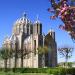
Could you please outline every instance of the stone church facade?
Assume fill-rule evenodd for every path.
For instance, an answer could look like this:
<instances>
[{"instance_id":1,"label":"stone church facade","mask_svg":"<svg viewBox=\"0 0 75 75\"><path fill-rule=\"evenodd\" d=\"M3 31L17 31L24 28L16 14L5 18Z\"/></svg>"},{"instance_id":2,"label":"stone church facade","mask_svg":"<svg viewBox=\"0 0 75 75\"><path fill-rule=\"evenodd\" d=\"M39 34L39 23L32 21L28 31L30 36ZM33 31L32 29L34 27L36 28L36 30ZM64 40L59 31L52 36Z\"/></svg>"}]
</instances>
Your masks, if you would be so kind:
<instances>
[{"instance_id":1,"label":"stone church facade","mask_svg":"<svg viewBox=\"0 0 75 75\"><path fill-rule=\"evenodd\" d=\"M9 37L5 38L4 43L3 41L3 46L6 47L10 48L9 49L14 51L14 53L16 49L19 57L17 59L17 67L21 67L21 57L20 55L22 49L23 51L23 56L24 54L23 61L23 67L35 68L44 67L55 67L57 64L57 45L55 39L55 32L52 30L49 31L47 35L43 35L42 32L42 23L37 19L33 24L26 16L26 14L25 14L14 23L11 37ZM42 54L41 57L39 53L38 52L38 48L39 46L44 47L44 46L48 47L48 51L45 55L44 53L44 58ZM14 67L14 61L15 63L14 59L15 61L14 55L11 59L10 64L11 62L11 67ZM7 61L9 62L9 60ZM9 63L8 64L9 67Z\"/></svg>"}]
</instances>

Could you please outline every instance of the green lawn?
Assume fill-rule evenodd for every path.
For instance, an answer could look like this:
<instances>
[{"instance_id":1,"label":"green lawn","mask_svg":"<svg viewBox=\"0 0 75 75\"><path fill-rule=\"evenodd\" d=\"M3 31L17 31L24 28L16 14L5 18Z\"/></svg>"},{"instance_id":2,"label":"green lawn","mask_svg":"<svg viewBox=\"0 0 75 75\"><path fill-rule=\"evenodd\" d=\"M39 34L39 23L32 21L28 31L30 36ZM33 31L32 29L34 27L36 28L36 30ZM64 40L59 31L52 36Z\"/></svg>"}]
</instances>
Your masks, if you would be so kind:
<instances>
[{"instance_id":1,"label":"green lawn","mask_svg":"<svg viewBox=\"0 0 75 75\"><path fill-rule=\"evenodd\" d=\"M14 75L47 75L49 74L41 73L22 73L24 74L21 73L17 74L17 73Z\"/></svg>"},{"instance_id":2,"label":"green lawn","mask_svg":"<svg viewBox=\"0 0 75 75\"><path fill-rule=\"evenodd\" d=\"M14 73L10 72L6 73L4 72L0 72L0 75L48 75L50 74L40 73Z\"/></svg>"}]
</instances>

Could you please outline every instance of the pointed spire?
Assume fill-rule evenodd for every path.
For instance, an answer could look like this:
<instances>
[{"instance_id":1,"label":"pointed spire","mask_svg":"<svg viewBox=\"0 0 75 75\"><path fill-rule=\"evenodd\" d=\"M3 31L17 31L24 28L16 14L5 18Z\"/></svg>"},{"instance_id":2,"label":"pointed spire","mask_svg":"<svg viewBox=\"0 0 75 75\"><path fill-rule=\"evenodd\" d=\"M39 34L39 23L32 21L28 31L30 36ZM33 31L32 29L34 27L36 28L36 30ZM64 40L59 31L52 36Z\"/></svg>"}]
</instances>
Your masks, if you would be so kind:
<instances>
[{"instance_id":1,"label":"pointed spire","mask_svg":"<svg viewBox=\"0 0 75 75\"><path fill-rule=\"evenodd\" d=\"M36 20L37 22L39 19L39 15L37 15Z\"/></svg>"},{"instance_id":2,"label":"pointed spire","mask_svg":"<svg viewBox=\"0 0 75 75\"><path fill-rule=\"evenodd\" d=\"M51 28L48 32L49 33L53 32L55 31Z\"/></svg>"},{"instance_id":3,"label":"pointed spire","mask_svg":"<svg viewBox=\"0 0 75 75\"><path fill-rule=\"evenodd\" d=\"M27 18L25 17L27 16L26 12L23 12L23 17Z\"/></svg>"},{"instance_id":4,"label":"pointed spire","mask_svg":"<svg viewBox=\"0 0 75 75\"><path fill-rule=\"evenodd\" d=\"M38 16L37 14L35 23L40 23Z\"/></svg>"}]
</instances>

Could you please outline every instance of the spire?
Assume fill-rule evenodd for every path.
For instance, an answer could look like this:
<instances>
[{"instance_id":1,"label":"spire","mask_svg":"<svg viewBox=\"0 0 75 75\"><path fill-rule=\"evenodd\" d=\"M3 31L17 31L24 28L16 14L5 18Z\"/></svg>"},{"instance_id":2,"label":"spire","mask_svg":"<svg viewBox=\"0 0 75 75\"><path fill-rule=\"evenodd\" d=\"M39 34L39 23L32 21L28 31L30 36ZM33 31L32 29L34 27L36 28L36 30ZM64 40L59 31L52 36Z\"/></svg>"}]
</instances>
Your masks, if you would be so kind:
<instances>
[{"instance_id":1,"label":"spire","mask_svg":"<svg viewBox=\"0 0 75 75\"><path fill-rule=\"evenodd\" d=\"M37 22L39 19L39 17L38 19L39 15L37 15L36 20Z\"/></svg>"},{"instance_id":2,"label":"spire","mask_svg":"<svg viewBox=\"0 0 75 75\"><path fill-rule=\"evenodd\" d=\"M35 23L40 23L38 16L37 14Z\"/></svg>"},{"instance_id":3,"label":"spire","mask_svg":"<svg viewBox=\"0 0 75 75\"><path fill-rule=\"evenodd\" d=\"M23 17L27 18L25 17L27 16L26 12L23 12Z\"/></svg>"},{"instance_id":4,"label":"spire","mask_svg":"<svg viewBox=\"0 0 75 75\"><path fill-rule=\"evenodd\" d=\"M51 28L48 32L49 33L53 32L55 31Z\"/></svg>"}]
</instances>

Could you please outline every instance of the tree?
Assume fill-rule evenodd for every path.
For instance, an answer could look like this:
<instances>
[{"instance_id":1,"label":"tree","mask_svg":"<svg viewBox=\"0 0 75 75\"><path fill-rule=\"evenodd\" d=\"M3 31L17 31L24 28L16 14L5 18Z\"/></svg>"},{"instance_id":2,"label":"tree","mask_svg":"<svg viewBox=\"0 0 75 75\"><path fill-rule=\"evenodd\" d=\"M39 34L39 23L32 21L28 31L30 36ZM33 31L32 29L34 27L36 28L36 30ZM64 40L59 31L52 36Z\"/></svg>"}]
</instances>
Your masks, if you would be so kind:
<instances>
[{"instance_id":1,"label":"tree","mask_svg":"<svg viewBox=\"0 0 75 75\"><path fill-rule=\"evenodd\" d=\"M41 47L43 46L40 46L36 49L38 50L38 54L44 54L48 52L48 47L47 46Z\"/></svg>"},{"instance_id":2,"label":"tree","mask_svg":"<svg viewBox=\"0 0 75 75\"><path fill-rule=\"evenodd\" d=\"M64 24L65 25L60 25L59 28L68 32L68 33L71 37L74 42L75 38L75 16L74 18L75 14L75 0L62 0L58 1L54 0L50 0L51 6L52 7L48 8L48 10L50 13L54 13L54 15L49 17L52 19L56 19L58 17L61 19Z\"/></svg>"},{"instance_id":3,"label":"tree","mask_svg":"<svg viewBox=\"0 0 75 75\"><path fill-rule=\"evenodd\" d=\"M24 36L25 36L23 31L21 39L21 68L23 68L23 55L24 49L23 48Z\"/></svg>"},{"instance_id":4,"label":"tree","mask_svg":"<svg viewBox=\"0 0 75 75\"><path fill-rule=\"evenodd\" d=\"M67 65L68 63L68 67L72 68L72 66L73 62L68 62Z\"/></svg>"},{"instance_id":5,"label":"tree","mask_svg":"<svg viewBox=\"0 0 75 75\"><path fill-rule=\"evenodd\" d=\"M9 49L9 68L11 68L11 59L13 56L13 50L11 49Z\"/></svg>"},{"instance_id":6,"label":"tree","mask_svg":"<svg viewBox=\"0 0 75 75\"><path fill-rule=\"evenodd\" d=\"M62 54L63 58L64 56L66 60L65 63L66 63L65 66L67 66L67 62L68 60L72 55L73 48L71 47L66 47L68 46L64 47L66 46L59 48L58 49L58 50L61 56Z\"/></svg>"},{"instance_id":7,"label":"tree","mask_svg":"<svg viewBox=\"0 0 75 75\"><path fill-rule=\"evenodd\" d=\"M14 54L15 58L15 63L14 67L16 70L17 64L18 52L17 54L18 50L17 51L18 47L17 42L15 42L15 51L14 52L15 56Z\"/></svg>"},{"instance_id":8,"label":"tree","mask_svg":"<svg viewBox=\"0 0 75 75\"><path fill-rule=\"evenodd\" d=\"M14 34L12 41L11 40L12 44L12 47L11 48L13 52L13 55L15 59L14 63L14 67L16 70L17 64L18 52L18 39Z\"/></svg>"},{"instance_id":9,"label":"tree","mask_svg":"<svg viewBox=\"0 0 75 75\"><path fill-rule=\"evenodd\" d=\"M7 48L2 47L0 50L0 55L2 59L4 59L5 71L7 71L7 61L8 59L10 54L9 53L9 49Z\"/></svg>"},{"instance_id":10,"label":"tree","mask_svg":"<svg viewBox=\"0 0 75 75\"><path fill-rule=\"evenodd\" d=\"M45 62L44 64L45 58L45 54L48 53L48 47L47 46L41 47L43 46L40 46L36 49L38 50L37 54L38 53L42 59L42 67L45 67Z\"/></svg>"}]
</instances>

